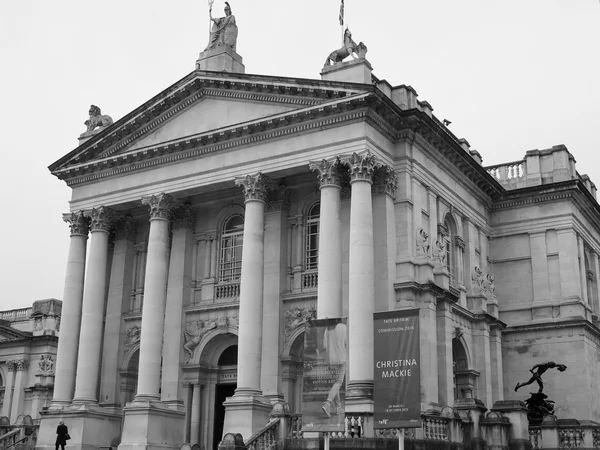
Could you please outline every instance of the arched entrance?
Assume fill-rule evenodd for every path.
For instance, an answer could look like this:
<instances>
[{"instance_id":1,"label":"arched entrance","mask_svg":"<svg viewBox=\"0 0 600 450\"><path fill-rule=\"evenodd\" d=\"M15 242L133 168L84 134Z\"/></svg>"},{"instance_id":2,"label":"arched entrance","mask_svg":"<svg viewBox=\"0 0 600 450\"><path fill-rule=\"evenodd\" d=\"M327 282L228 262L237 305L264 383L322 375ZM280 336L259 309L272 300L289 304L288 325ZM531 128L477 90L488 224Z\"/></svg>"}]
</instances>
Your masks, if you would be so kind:
<instances>
[{"instance_id":1,"label":"arched entrance","mask_svg":"<svg viewBox=\"0 0 600 450\"><path fill-rule=\"evenodd\" d=\"M303 373L304 334L303 331L292 337L292 342L287 355L282 358L283 380L283 390L285 398L294 413L302 413Z\"/></svg>"},{"instance_id":2,"label":"arched entrance","mask_svg":"<svg viewBox=\"0 0 600 450\"><path fill-rule=\"evenodd\" d=\"M215 416L213 438L213 450L217 450L218 444L223 433L223 429L225 416L225 409L223 404L227 398L234 395L237 383L238 344L227 347L221 354L218 361L218 370L219 372L215 392L214 418Z\"/></svg>"},{"instance_id":3,"label":"arched entrance","mask_svg":"<svg viewBox=\"0 0 600 450\"><path fill-rule=\"evenodd\" d=\"M476 382L479 375L479 372L470 368L469 356L464 341L459 337L455 337L452 341L453 367L454 381L454 399L471 398L476 397Z\"/></svg>"},{"instance_id":4,"label":"arched entrance","mask_svg":"<svg viewBox=\"0 0 600 450\"><path fill-rule=\"evenodd\" d=\"M139 359L139 345L130 355L124 371L121 371L121 385L120 389L121 393L121 404L124 406L127 402L132 402L137 392Z\"/></svg>"}]
</instances>

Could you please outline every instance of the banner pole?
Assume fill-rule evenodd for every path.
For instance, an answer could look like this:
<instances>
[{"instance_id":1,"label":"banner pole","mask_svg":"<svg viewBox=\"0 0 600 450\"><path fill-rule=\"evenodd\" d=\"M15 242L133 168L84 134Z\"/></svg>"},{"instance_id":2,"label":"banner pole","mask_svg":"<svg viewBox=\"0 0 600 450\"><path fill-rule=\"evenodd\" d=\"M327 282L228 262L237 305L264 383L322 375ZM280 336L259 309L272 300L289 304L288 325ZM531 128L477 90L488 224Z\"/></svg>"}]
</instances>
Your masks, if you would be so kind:
<instances>
[{"instance_id":1,"label":"banner pole","mask_svg":"<svg viewBox=\"0 0 600 450\"><path fill-rule=\"evenodd\" d=\"M399 450L404 450L404 428L400 428L398 433L399 445Z\"/></svg>"},{"instance_id":2,"label":"banner pole","mask_svg":"<svg viewBox=\"0 0 600 450\"><path fill-rule=\"evenodd\" d=\"M325 432L324 435L324 450L330 450L330 437L328 432Z\"/></svg>"}]
</instances>

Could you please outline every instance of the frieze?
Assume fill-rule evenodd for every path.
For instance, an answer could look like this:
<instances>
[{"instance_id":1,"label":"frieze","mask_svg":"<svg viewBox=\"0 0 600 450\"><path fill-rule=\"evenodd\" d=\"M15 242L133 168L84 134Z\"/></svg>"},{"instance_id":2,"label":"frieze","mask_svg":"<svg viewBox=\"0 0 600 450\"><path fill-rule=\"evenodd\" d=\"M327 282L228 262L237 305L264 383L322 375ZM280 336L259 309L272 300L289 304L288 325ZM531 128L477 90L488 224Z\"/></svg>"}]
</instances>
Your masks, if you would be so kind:
<instances>
[{"instance_id":1,"label":"frieze","mask_svg":"<svg viewBox=\"0 0 600 450\"><path fill-rule=\"evenodd\" d=\"M148 206L150 213L150 220L156 219L169 220L171 214L171 210L175 203L175 200L169 195L162 192L157 194L144 197L141 200L142 204Z\"/></svg>"},{"instance_id":2,"label":"frieze","mask_svg":"<svg viewBox=\"0 0 600 450\"><path fill-rule=\"evenodd\" d=\"M243 188L246 201L257 200L267 203L267 197L268 193L272 188L272 180L268 177L262 174L262 172L250 175L246 175L245 177L237 177L234 181L236 186L240 186Z\"/></svg>"},{"instance_id":3,"label":"frieze","mask_svg":"<svg viewBox=\"0 0 600 450\"><path fill-rule=\"evenodd\" d=\"M420 228L417 230L416 241L416 246L417 256L421 256L430 257L430 235L424 229Z\"/></svg>"},{"instance_id":4,"label":"frieze","mask_svg":"<svg viewBox=\"0 0 600 450\"><path fill-rule=\"evenodd\" d=\"M141 334L141 326L134 326L126 330L126 333L124 347L124 354L128 354L131 349L138 343L140 342Z\"/></svg>"},{"instance_id":5,"label":"frieze","mask_svg":"<svg viewBox=\"0 0 600 450\"><path fill-rule=\"evenodd\" d=\"M308 306L301 308L296 308L289 310L285 311L284 316L284 323L285 337L287 340L296 329L310 320L316 319L316 306Z\"/></svg>"},{"instance_id":6,"label":"frieze","mask_svg":"<svg viewBox=\"0 0 600 450\"><path fill-rule=\"evenodd\" d=\"M74 212L69 215L63 216L63 220L68 223L70 228L71 236L78 235L87 236L89 232L90 224L90 218L84 214L83 209L77 213Z\"/></svg>"},{"instance_id":7,"label":"frieze","mask_svg":"<svg viewBox=\"0 0 600 450\"><path fill-rule=\"evenodd\" d=\"M197 348L205 334L208 332L219 328L226 329L230 326L236 325L235 321L226 316L222 316L212 320L187 320L184 335L185 343L183 344L183 348L185 355L185 364L190 364L194 356L195 349Z\"/></svg>"}]
</instances>

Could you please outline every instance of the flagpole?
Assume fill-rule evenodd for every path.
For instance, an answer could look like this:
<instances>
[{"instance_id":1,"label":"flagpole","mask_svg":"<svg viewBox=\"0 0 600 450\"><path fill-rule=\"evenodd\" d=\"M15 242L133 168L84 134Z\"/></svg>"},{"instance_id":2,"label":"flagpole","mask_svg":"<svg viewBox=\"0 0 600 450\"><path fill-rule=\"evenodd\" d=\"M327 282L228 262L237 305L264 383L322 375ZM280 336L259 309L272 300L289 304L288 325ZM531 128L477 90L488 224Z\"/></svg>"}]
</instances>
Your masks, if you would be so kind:
<instances>
[{"instance_id":1,"label":"flagpole","mask_svg":"<svg viewBox=\"0 0 600 450\"><path fill-rule=\"evenodd\" d=\"M339 15L339 20L341 28L341 35L342 47L344 44L344 0L341 0Z\"/></svg>"},{"instance_id":2,"label":"flagpole","mask_svg":"<svg viewBox=\"0 0 600 450\"><path fill-rule=\"evenodd\" d=\"M211 13L214 2L214 0L208 0L209 10L209 25L208 29L209 35L209 45L211 40L211 38L210 40L212 25Z\"/></svg>"}]
</instances>

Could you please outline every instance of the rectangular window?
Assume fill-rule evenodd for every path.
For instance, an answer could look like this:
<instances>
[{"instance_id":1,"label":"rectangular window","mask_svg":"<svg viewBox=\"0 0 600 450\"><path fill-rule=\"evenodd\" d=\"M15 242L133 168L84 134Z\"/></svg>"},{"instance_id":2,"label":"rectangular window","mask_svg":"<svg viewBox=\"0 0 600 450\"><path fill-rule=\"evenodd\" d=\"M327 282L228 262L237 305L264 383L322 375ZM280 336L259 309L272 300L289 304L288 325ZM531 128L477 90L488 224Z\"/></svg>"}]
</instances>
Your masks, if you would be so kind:
<instances>
[{"instance_id":1,"label":"rectangular window","mask_svg":"<svg viewBox=\"0 0 600 450\"><path fill-rule=\"evenodd\" d=\"M225 282L239 280L241 276L241 261L243 241L243 234L238 234L234 235L224 236L221 241L221 254L219 272L219 282Z\"/></svg>"}]
</instances>

